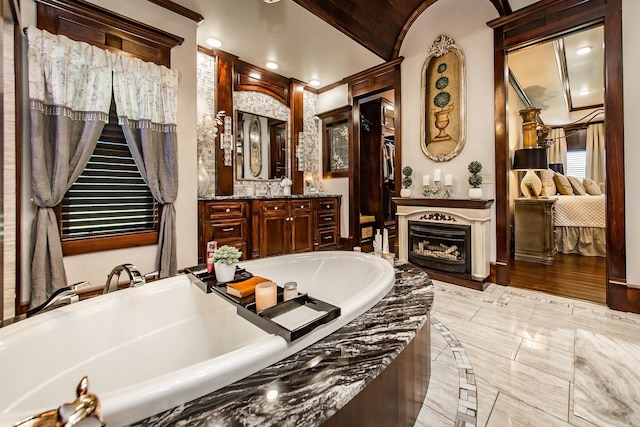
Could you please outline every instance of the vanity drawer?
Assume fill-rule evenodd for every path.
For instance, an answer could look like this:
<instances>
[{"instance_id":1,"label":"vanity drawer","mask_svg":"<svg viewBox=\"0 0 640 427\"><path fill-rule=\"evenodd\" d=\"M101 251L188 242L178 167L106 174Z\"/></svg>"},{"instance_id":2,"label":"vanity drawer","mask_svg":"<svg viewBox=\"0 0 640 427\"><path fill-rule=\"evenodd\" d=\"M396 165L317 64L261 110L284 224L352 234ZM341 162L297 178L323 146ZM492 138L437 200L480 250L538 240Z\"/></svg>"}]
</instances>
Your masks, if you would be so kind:
<instances>
[{"instance_id":1,"label":"vanity drawer","mask_svg":"<svg viewBox=\"0 0 640 427\"><path fill-rule=\"evenodd\" d=\"M336 216L335 212L325 213L319 213L318 216L318 227L321 228L329 226L333 226L332 227L336 225Z\"/></svg>"},{"instance_id":2,"label":"vanity drawer","mask_svg":"<svg viewBox=\"0 0 640 427\"><path fill-rule=\"evenodd\" d=\"M292 213L309 212L311 211L311 200L305 200L292 200L290 201L290 205L292 212Z\"/></svg>"},{"instance_id":3,"label":"vanity drawer","mask_svg":"<svg viewBox=\"0 0 640 427\"><path fill-rule=\"evenodd\" d=\"M268 214L270 213L275 214L286 213L286 200L271 200L269 201L261 201L261 209L263 213Z\"/></svg>"},{"instance_id":4,"label":"vanity drawer","mask_svg":"<svg viewBox=\"0 0 640 427\"><path fill-rule=\"evenodd\" d=\"M207 203L206 214L210 219L237 218L244 217L247 211L248 207L248 202L226 202L222 203L218 202L214 202L212 203Z\"/></svg>"},{"instance_id":5,"label":"vanity drawer","mask_svg":"<svg viewBox=\"0 0 640 427\"><path fill-rule=\"evenodd\" d=\"M334 212L336 209L336 199L334 198L329 198L325 199L320 199L318 203L319 203L318 208L319 212Z\"/></svg>"},{"instance_id":6,"label":"vanity drawer","mask_svg":"<svg viewBox=\"0 0 640 427\"><path fill-rule=\"evenodd\" d=\"M336 239L337 231L335 227L328 229L320 230L319 233L318 244L320 248L327 246L334 246L336 243Z\"/></svg>"},{"instance_id":7,"label":"vanity drawer","mask_svg":"<svg viewBox=\"0 0 640 427\"><path fill-rule=\"evenodd\" d=\"M220 244L230 240L246 240L247 236L247 222L244 218L239 220L231 220L212 222L209 224L211 228L212 238Z\"/></svg>"}]
</instances>

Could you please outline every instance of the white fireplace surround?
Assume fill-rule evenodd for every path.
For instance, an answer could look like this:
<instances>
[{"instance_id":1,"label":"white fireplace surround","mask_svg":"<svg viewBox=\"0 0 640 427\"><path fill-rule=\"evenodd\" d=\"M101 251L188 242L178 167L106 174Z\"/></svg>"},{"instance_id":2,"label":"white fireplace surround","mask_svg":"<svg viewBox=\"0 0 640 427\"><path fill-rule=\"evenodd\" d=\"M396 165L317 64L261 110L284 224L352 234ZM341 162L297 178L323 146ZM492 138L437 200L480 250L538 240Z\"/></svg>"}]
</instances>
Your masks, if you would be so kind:
<instances>
[{"instance_id":1,"label":"white fireplace surround","mask_svg":"<svg viewBox=\"0 0 640 427\"><path fill-rule=\"evenodd\" d=\"M438 224L471 225L471 274L474 280L485 280L490 274L490 229L491 217L490 208L481 209L441 207L398 205L396 214L398 222L398 237L399 259L403 261L408 261L408 222L413 221Z\"/></svg>"}]
</instances>

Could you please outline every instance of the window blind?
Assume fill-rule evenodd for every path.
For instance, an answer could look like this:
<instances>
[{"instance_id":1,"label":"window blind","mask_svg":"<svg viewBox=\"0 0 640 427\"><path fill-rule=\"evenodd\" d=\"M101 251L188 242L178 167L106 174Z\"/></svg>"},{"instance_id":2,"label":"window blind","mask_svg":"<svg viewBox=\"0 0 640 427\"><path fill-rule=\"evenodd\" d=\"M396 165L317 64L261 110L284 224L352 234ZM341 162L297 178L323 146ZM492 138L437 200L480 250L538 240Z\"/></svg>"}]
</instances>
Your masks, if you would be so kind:
<instances>
[{"instance_id":1,"label":"window blind","mask_svg":"<svg viewBox=\"0 0 640 427\"><path fill-rule=\"evenodd\" d=\"M572 150L567 152L567 167L566 176L572 176L581 180L585 178L586 172L586 150Z\"/></svg>"},{"instance_id":2,"label":"window blind","mask_svg":"<svg viewBox=\"0 0 640 427\"><path fill-rule=\"evenodd\" d=\"M151 231L157 230L159 218L158 205L142 177L132 156L121 128L117 123L115 104L111 104L110 122L106 124L99 141L86 167L78 179L67 192L61 204L60 217L61 236L63 241Z\"/></svg>"}]
</instances>

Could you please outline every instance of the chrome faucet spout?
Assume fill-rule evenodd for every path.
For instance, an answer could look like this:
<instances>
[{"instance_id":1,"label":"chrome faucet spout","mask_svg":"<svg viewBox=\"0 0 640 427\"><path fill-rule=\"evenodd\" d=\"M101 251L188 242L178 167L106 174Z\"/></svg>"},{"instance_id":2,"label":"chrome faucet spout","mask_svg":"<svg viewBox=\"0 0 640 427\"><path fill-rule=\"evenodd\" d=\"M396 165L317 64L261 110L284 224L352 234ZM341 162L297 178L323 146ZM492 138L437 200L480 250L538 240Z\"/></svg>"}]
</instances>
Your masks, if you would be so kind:
<instances>
[{"instance_id":1,"label":"chrome faucet spout","mask_svg":"<svg viewBox=\"0 0 640 427\"><path fill-rule=\"evenodd\" d=\"M116 291L118 287L119 278L122 272L126 272L130 280L129 287L135 287L140 286L146 283L146 279L145 278L134 265L126 263L118 266L114 267L108 276L105 286L103 290L103 294L106 294L110 292L112 287L111 284L113 276L117 276L115 287Z\"/></svg>"},{"instance_id":2,"label":"chrome faucet spout","mask_svg":"<svg viewBox=\"0 0 640 427\"><path fill-rule=\"evenodd\" d=\"M54 292L49 299L39 306L31 309L27 313L27 318L37 314L52 310L59 307L67 305L79 301L79 295L73 287L64 287Z\"/></svg>"}]
</instances>

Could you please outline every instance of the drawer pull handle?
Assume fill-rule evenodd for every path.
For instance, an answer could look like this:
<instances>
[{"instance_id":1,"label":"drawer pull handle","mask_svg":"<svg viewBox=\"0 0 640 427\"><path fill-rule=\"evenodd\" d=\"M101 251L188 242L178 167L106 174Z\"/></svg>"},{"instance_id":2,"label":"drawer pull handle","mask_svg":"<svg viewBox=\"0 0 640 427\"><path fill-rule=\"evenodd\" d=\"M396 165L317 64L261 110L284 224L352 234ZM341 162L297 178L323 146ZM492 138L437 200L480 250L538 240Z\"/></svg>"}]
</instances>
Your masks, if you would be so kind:
<instances>
[{"instance_id":1,"label":"drawer pull handle","mask_svg":"<svg viewBox=\"0 0 640 427\"><path fill-rule=\"evenodd\" d=\"M334 218L328 217L324 217L324 220L326 221L330 221Z\"/></svg>"},{"instance_id":2,"label":"drawer pull handle","mask_svg":"<svg viewBox=\"0 0 640 427\"><path fill-rule=\"evenodd\" d=\"M221 231L225 232L229 232L234 230L234 228L232 227L228 228L223 228L223 230Z\"/></svg>"},{"instance_id":3,"label":"drawer pull handle","mask_svg":"<svg viewBox=\"0 0 640 427\"><path fill-rule=\"evenodd\" d=\"M226 213L230 212L230 208L226 208L225 212L228 212Z\"/></svg>"},{"instance_id":4,"label":"drawer pull handle","mask_svg":"<svg viewBox=\"0 0 640 427\"><path fill-rule=\"evenodd\" d=\"M327 240L333 240L333 236L325 236L324 239Z\"/></svg>"}]
</instances>

